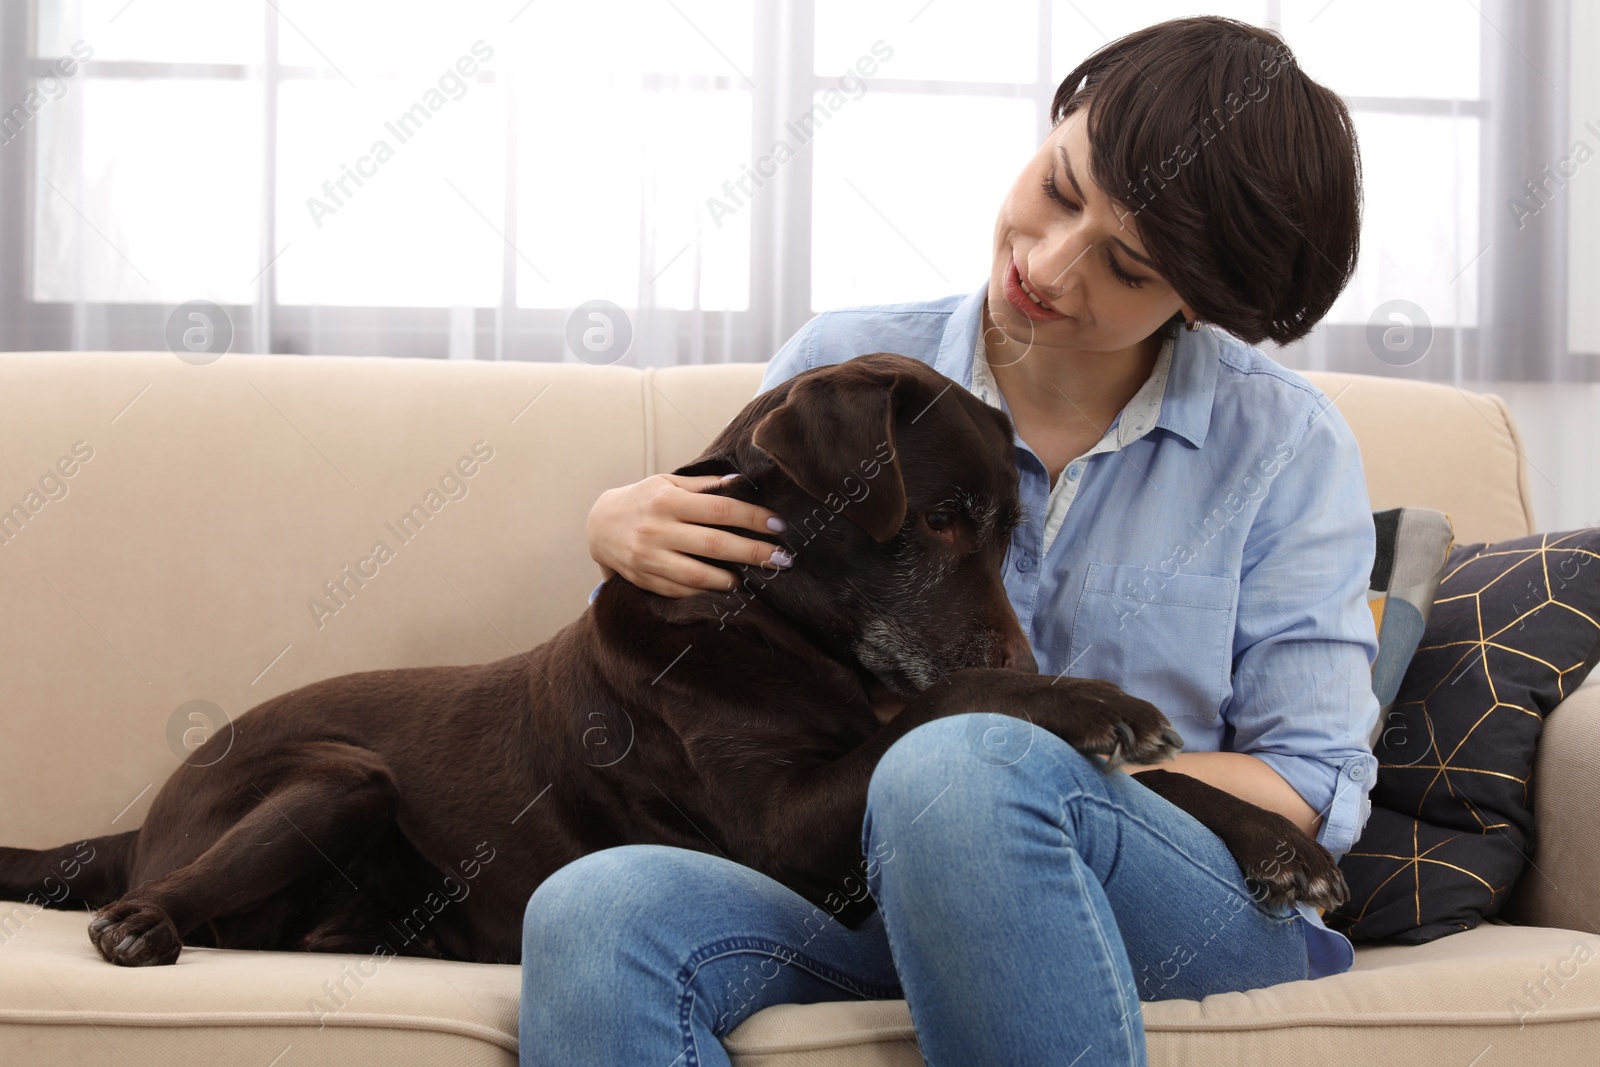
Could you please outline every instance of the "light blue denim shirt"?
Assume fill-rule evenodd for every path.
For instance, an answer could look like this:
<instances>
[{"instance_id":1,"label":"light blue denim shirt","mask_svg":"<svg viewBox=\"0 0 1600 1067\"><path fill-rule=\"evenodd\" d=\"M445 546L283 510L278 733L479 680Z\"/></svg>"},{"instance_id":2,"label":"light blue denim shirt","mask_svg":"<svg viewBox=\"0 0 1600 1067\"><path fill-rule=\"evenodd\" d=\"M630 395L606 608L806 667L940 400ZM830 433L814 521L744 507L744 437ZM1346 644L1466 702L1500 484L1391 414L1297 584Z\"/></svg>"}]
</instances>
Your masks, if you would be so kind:
<instances>
[{"instance_id":1,"label":"light blue denim shirt","mask_svg":"<svg viewBox=\"0 0 1600 1067\"><path fill-rule=\"evenodd\" d=\"M1150 378L1090 450L1069 464L1052 490L1044 464L1020 437L1013 437L1025 518L1009 545L1003 580L1043 673L1108 679L1161 708L1185 739L1184 751L1237 751L1257 756L1283 777L1324 818L1317 838L1337 859L1349 850L1365 824L1378 765L1369 743L1379 716L1370 673L1378 642L1366 595L1375 554L1375 530L1357 443L1345 420L1315 385L1237 338L1208 326L1165 344ZM968 296L825 311L808 322L769 360L760 392L804 370L881 350L920 359L988 402L1009 411L977 343L988 282ZM1299 904L1307 921L1309 977L1347 972L1354 959L1350 941L1324 925L1314 906Z\"/></svg>"}]
</instances>

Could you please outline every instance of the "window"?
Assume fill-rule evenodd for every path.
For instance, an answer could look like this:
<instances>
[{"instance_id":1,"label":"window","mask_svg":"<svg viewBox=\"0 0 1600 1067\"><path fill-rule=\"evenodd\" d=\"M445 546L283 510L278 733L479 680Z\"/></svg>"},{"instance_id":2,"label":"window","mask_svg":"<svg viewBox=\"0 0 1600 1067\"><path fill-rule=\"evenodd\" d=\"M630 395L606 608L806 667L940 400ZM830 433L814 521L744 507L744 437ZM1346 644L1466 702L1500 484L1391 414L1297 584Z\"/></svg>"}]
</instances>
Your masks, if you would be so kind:
<instances>
[{"instance_id":1,"label":"window","mask_svg":"<svg viewBox=\"0 0 1600 1067\"><path fill-rule=\"evenodd\" d=\"M1197 8L1170 0L1134 5L1040 0L746 3L741 0L619 0L602 5L350 0L36 0L0 10L0 90L7 101L0 138L0 284L5 348L160 348L170 310L198 298L227 308L240 350L573 360L563 341L568 312L591 299L611 300L636 318L630 364L766 358L817 309L969 292L983 282L992 254L994 210L1048 129L1048 107L1060 77L1104 40ZM1373 308L1399 298L1423 308L1457 375L1476 352L1490 292L1503 308L1505 281L1558 254L1565 284L1567 229L1550 224L1533 240L1508 241L1497 205L1519 182L1490 163L1506 150L1484 127L1494 106L1536 115L1549 101L1504 90L1507 73L1543 54L1505 35L1538 31L1550 14L1519 15L1523 30L1492 24L1501 7L1431 0L1232 0L1203 10L1280 28L1307 72L1346 97L1362 140L1366 214L1360 270L1319 330L1280 356L1289 365L1377 372L1365 339Z\"/></svg>"}]
</instances>

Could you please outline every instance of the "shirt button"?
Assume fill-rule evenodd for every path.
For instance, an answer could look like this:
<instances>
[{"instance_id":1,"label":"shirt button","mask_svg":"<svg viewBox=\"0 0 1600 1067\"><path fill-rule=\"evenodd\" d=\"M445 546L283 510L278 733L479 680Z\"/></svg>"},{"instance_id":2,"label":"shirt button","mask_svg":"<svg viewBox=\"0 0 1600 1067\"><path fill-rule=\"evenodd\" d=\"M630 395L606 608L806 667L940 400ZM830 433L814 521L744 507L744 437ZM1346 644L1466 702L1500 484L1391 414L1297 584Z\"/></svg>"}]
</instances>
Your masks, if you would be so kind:
<instances>
[{"instance_id":1,"label":"shirt button","mask_svg":"<svg viewBox=\"0 0 1600 1067\"><path fill-rule=\"evenodd\" d=\"M1024 555L1019 557L1016 563L1017 570L1023 573L1031 571L1033 564L1030 556Z\"/></svg>"},{"instance_id":2,"label":"shirt button","mask_svg":"<svg viewBox=\"0 0 1600 1067\"><path fill-rule=\"evenodd\" d=\"M1363 781L1366 775L1366 767L1363 763L1358 763L1350 769L1349 776L1356 781Z\"/></svg>"},{"instance_id":3,"label":"shirt button","mask_svg":"<svg viewBox=\"0 0 1600 1067\"><path fill-rule=\"evenodd\" d=\"M1081 469L1078 465L1074 464L1069 467L1067 472L1069 480L1075 480L1081 472Z\"/></svg>"}]
</instances>

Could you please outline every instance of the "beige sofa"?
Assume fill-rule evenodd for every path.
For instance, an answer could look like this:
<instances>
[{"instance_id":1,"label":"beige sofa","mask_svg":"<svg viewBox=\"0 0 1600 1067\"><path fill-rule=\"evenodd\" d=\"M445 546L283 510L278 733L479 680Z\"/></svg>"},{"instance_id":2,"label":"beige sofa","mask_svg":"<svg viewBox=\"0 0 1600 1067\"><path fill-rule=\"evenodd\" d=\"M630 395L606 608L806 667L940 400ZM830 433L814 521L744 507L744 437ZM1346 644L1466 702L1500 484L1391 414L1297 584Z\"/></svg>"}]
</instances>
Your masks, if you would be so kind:
<instances>
[{"instance_id":1,"label":"beige sofa","mask_svg":"<svg viewBox=\"0 0 1600 1067\"><path fill-rule=\"evenodd\" d=\"M583 546L584 515L600 491L689 461L758 387L759 363L639 371L627 367L243 355L196 367L165 353L0 354L0 508L11 514L0 549L0 643L4 665L0 844L41 848L136 826L176 762L192 701L207 701L233 715L312 680L366 668L485 662L537 644L582 610L597 573ZM1534 789L1541 845L1508 918L1423 946L1360 946L1354 973L1240 993L1144 1005L1151 1063L1431 1063L1594 1062L1600 1050L1600 915L1600 834L1590 814L1600 785L1600 686L1587 684L1549 719ZM411 1063L514 1064L517 1046L518 967L187 948L175 967L127 970L101 962L85 934L86 914L0 904L0 1063L346 1065ZM1501 402L1448 387L1363 377L1313 374L1361 438L1374 508L1415 504L1449 511L1462 542L1530 533L1532 516L1517 435ZM725 1041L737 1065L920 1065L904 1002L777 1006L751 1017ZM342 576L383 540L394 552L360 587ZM458 483L441 480L475 447L492 455ZM426 517L404 541L391 532L418 505ZM348 594L335 602L324 584L343 581Z\"/></svg>"}]
</instances>

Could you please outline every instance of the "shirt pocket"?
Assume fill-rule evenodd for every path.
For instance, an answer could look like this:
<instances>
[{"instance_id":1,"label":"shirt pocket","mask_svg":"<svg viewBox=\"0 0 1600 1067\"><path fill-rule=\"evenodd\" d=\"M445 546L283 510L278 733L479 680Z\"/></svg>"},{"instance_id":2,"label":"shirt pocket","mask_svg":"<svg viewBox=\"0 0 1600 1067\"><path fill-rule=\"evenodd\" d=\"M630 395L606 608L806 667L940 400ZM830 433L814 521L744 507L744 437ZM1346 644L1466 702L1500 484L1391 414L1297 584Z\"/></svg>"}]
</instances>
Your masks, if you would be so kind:
<instances>
[{"instance_id":1,"label":"shirt pocket","mask_svg":"<svg viewBox=\"0 0 1600 1067\"><path fill-rule=\"evenodd\" d=\"M1090 562L1073 620L1069 656L1073 676L1103 678L1156 705L1169 719L1190 718L1214 724L1231 692L1232 641L1239 583L1235 578L1185 573L1167 574L1149 566Z\"/></svg>"}]
</instances>

